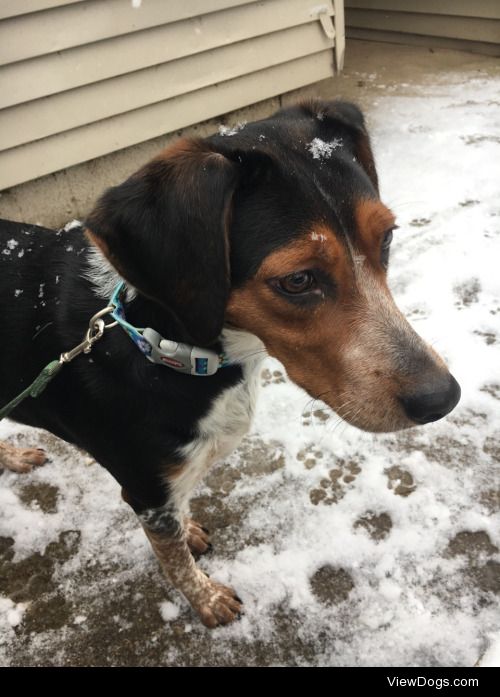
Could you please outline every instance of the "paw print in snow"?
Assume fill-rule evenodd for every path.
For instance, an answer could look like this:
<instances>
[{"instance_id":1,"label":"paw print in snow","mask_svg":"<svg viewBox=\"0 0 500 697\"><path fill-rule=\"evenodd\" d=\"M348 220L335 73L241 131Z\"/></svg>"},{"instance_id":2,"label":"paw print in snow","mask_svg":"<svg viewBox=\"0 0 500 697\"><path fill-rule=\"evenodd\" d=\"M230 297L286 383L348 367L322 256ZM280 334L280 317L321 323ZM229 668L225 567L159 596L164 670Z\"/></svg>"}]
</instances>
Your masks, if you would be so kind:
<instances>
[{"instance_id":1,"label":"paw print in snow","mask_svg":"<svg viewBox=\"0 0 500 697\"><path fill-rule=\"evenodd\" d=\"M286 382L286 379L284 375L280 370L276 370L272 371L268 369L264 369L261 374L262 386L265 387L271 384L281 384Z\"/></svg>"},{"instance_id":2,"label":"paw print in snow","mask_svg":"<svg viewBox=\"0 0 500 697\"><path fill-rule=\"evenodd\" d=\"M323 452L314 446L310 444L308 447L299 451L296 457L298 461L303 461L306 469L311 469L317 464L317 460L323 458Z\"/></svg>"},{"instance_id":3,"label":"paw print in snow","mask_svg":"<svg viewBox=\"0 0 500 697\"><path fill-rule=\"evenodd\" d=\"M329 470L329 478L324 478L319 482L319 487L310 491L310 499L313 504L317 505L321 502L330 505L337 502L342 499L346 492L347 486L353 483L360 472L361 468L357 462L351 460L347 461L339 459L335 468Z\"/></svg>"}]
</instances>

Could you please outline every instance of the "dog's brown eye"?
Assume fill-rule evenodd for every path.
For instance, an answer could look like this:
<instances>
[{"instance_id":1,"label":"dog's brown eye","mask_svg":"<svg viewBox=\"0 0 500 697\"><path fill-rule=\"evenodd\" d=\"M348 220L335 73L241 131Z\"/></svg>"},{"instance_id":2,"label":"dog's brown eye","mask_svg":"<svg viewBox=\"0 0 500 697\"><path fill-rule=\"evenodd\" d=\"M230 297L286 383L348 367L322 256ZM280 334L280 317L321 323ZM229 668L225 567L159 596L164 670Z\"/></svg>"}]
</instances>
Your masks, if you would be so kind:
<instances>
[{"instance_id":1,"label":"dog's brown eye","mask_svg":"<svg viewBox=\"0 0 500 697\"><path fill-rule=\"evenodd\" d=\"M284 277L278 280L278 285L281 290L288 294L292 294L294 295L303 293L310 290L317 284L314 275L309 271L300 271L302 272L297 272Z\"/></svg>"},{"instance_id":2,"label":"dog's brown eye","mask_svg":"<svg viewBox=\"0 0 500 697\"><path fill-rule=\"evenodd\" d=\"M385 234L382 243L382 247L387 249L390 245L392 241L393 237L393 232L395 228L390 228Z\"/></svg>"}]
</instances>

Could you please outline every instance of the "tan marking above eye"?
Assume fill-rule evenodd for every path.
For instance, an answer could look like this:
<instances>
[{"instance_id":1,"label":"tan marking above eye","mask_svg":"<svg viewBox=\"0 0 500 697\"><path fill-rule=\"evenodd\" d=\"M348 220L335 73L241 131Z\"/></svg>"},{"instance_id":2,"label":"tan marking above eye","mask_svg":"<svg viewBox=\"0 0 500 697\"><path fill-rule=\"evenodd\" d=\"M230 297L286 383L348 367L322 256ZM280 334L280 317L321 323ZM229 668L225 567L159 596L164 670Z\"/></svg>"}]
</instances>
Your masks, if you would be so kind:
<instances>
[{"instance_id":1,"label":"tan marking above eye","mask_svg":"<svg viewBox=\"0 0 500 697\"><path fill-rule=\"evenodd\" d=\"M395 227L395 216L383 203L377 200L366 199L359 202L355 208L356 236L356 243L360 254L365 255L375 268L380 267L380 259L381 247L384 236L389 229Z\"/></svg>"},{"instance_id":2,"label":"tan marking above eye","mask_svg":"<svg viewBox=\"0 0 500 697\"><path fill-rule=\"evenodd\" d=\"M341 244L336 238L334 232L325 225L321 223L311 227L303 236L290 244L273 252L265 259L257 273L257 278L264 279L269 279L307 270L317 265L328 271L336 266L345 253Z\"/></svg>"}]
</instances>

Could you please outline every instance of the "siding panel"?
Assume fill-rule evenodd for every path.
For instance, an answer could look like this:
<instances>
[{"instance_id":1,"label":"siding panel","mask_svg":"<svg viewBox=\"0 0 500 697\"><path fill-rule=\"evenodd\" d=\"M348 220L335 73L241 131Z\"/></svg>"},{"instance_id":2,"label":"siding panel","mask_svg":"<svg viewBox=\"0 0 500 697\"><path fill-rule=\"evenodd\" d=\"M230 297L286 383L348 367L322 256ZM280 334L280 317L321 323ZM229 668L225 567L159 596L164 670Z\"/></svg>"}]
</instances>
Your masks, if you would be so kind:
<instances>
[{"instance_id":1,"label":"siding panel","mask_svg":"<svg viewBox=\"0 0 500 697\"><path fill-rule=\"evenodd\" d=\"M77 2L81 2L84 0L1 0L0 7L0 19L29 13L70 4Z\"/></svg>"},{"instance_id":2,"label":"siding panel","mask_svg":"<svg viewBox=\"0 0 500 697\"><path fill-rule=\"evenodd\" d=\"M0 53L5 64L0 67L0 188L6 188L168 133L333 75L335 65L342 66L344 50L343 0L328 0L317 6L309 0L145 0L140 8L133 8L130 0L20 0L16 7L8 0L0 5Z\"/></svg>"},{"instance_id":3,"label":"siding panel","mask_svg":"<svg viewBox=\"0 0 500 697\"><path fill-rule=\"evenodd\" d=\"M370 10L408 12L422 13L430 15L446 15L482 18L500 19L500 0L376 0L346 0L346 7Z\"/></svg>"},{"instance_id":4,"label":"siding panel","mask_svg":"<svg viewBox=\"0 0 500 697\"><path fill-rule=\"evenodd\" d=\"M43 175L158 136L238 108L331 76L333 57L331 49L276 66L216 85L163 102L25 145L0 153L0 189Z\"/></svg>"},{"instance_id":5,"label":"siding panel","mask_svg":"<svg viewBox=\"0 0 500 697\"><path fill-rule=\"evenodd\" d=\"M138 10L134 8L129 0L89 0L40 12L4 20L0 25L0 64L22 60L32 57L46 54L163 24L224 9L232 6L248 4L254 0L146 0Z\"/></svg>"},{"instance_id":6,"label":"siding panel","mask_svg":"<svg viewBox=\"0 0 500 697\"><path fill-rule=\"evenodd\" d=\"M202 63L196 55L83 87L0 111L0 151L45 137L161 101L217 83L330 48L332 44L316 22L204 52ZM82 110L82 103L88 106Z\"/></svg>"},{"instance_id":7,"label":"siding panel","mask_svg":"<svg viewBox=\"0 0 500 697\"><path fill-rule=\"evenodd\" d=\"M0 109L53 94L176 59L279 30L311 22L311 6L303 0L268 0L238 7L130 34L5 66L0 69Z\"/></svg>"},{"instance_id":8,"label":"siding panel","mask_svg":"<svg viewBox=\"0 0 500 697\"><path fill-rule=\"evenodd\" d=\"M441 37L435 37L404 33L378 31L352 28L348 28L348 34L349 38L371 41L376 41L399 44L441 48L458 51L468 51L488 55L500 57L500 44L496 43L490 43L467 41L456 39L449 39Z\"/></svg>"},{"instance_id":9,"label":"siding panel","mask_svg":"<svg viewBox=\"0 0 500 697\"><path fill-rule=\"evenodd\" d=\"M435 15L430 18L424 14L404 12L396 12L356 9L350 8L348 18L349 26L353 28L408 33L470 41L479 41L495 43L500 43L500 20L495 20L472 17L467 18L439 15Z\"/></svg>"},{"instance_id":10,"label":"siding panel","mask_svg":"<svg viewBox=\"0 0 500 697\"><path fill-rule=\"evenodd\" d=\"M346 0L346 20L348 37L370 40L448 48L458 50L472 51L492 55L500 55L500 0L404 0Z\"/></svg>"}]
</instances>

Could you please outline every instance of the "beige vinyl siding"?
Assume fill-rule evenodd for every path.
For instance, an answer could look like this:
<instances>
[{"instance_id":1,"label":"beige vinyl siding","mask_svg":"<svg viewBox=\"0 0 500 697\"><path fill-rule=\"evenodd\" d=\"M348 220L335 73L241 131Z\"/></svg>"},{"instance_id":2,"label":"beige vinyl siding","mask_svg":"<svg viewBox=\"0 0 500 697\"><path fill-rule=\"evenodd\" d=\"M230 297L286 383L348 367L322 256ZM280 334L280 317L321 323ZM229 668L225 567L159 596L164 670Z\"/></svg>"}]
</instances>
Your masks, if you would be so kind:
<instances>
[{"instance_id":1,"label":"beige vinyl siding","mask_svg":"<svg viewBox=\"0 0 500 697\"><path fill-rule=\"evenodd\" d=\"M213 13L178 21L87 45L78 46L62 52L25 60L0 68L0 108L39 98L138 70L248 39L311 22L311 5L304 0L269 0L249 3L230 8L221 13ZM311 23L319 26L318 20ZM206 7L211 3L205 0Z\"/></svg>"},{"instance_id":2,"label":"beige vinyl siding","mask_svg":"<svg viewBox=\"0 0 500 697\"><path fill-rule=\"evenodd\" d=\"M121 113L127 112L234 78L246 73L264 70L269 67L315 53L320 49L328 50L331 44L317 23L300 26L208 51L203 54L203 70L200 72L200 59L198 55L172 61L107 80L91 84L76 90L71 90L0 111L0 150L43 138ZM91 115L81 104L93 104Z\"/></svg>"},{"instance_id":3,"label":"beige vinyl siding","mask_svg":"<svg viewBox=\"0 0 500 697\"><path fill-rule=\"evenodd\" d=\"M77 2L81 2L84 0L0 0L0 19L25 14L42 10L70 4Z\"/></svg>"},{"instance_id":4,"label":"beige vinyl siding","mask_svg":"<svg viewBox=\"0 0 500 697\"><path fill-rule=\"evenodd\" d=\"M331 50L273 67L268 70L247 75L237 80L230 80L193 93L185 94L174 100L160 103L63 133L0 153L0 188L2 188L3 171L9 174L9 179L22 181L25 172L30 172L31 178L62 169L76 162L82 162L183 127L256 102L275 95L279 84L279 92L285 92L310 83L312 74L317 81L331 76L332 66Z\"/></svg>"},{"instance_id":5,"label":"beige vinyl siding","mask_svg":"<svg viewBox=\"0 0 500 697\"><path fill-rule=\"evenodd\" d=\"M55 9L7 19L0 24L0 63L6 63L67 49L72 47L105 39L201 15L235 6L249 4L253 0L145 0L139 8L134 8L129 0L87 0L83 2L62 5Z\"/></svg>"},{"instance_id":6,"label":"beige vinyl siding","mask_svg":"<svg viewBox=\"0 0 500 697\"><path fill-rule=\"evenodd\" d=\"M500 55L500 0L405 0L346 0L346 20L348 37L354 38L401 43L417 44L473 51L494 55Z\"/></svg>"},{"instance_id":7,"label":"beige vinyl siding","mask_svg":"<svg viewBox=\"0 0 500 697\"><path fill-rule=\"evenodd\" d=\"M306 0L145 0L139 9L132 8L130 0L75 0L61 3L54 0L19 0L16 15L0 21L0 147L0 190L156 137L334 75L334 48L341 66L344 48L342 3L333 0L317 5ZM0 18L15 9L13 2L0 3ZM333 31L334 5L337 11L337 28Z\"/></svg>"}]
</instances>

